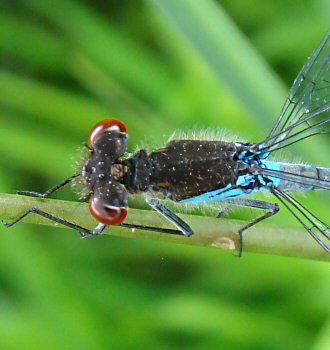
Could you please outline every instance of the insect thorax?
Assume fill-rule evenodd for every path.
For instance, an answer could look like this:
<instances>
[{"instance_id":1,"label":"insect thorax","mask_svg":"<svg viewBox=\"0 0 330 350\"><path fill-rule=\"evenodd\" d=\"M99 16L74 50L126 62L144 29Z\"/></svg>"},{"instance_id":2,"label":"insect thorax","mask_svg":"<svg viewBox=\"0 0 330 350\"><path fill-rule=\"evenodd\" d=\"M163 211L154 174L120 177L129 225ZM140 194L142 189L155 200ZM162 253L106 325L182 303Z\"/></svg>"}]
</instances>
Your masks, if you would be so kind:
<instances>
[{"instance_id":1,"label":"insect thorax","mask_svg":"<svg viewBox=\"0 0 330 350\"><path fill-rule=\"evenodd\" d=\"M235 184L236 180L240 174L248 170L248 165L234 160L237 151L236 146L232 143L217 141L181 140L175 140L168 143L166 146L148 154L145 150L140 150L132 157L124 161L123 165L127 170L124 176L123 182L126 188L131 192L144 191L151 190L163 193L165 197L177 201L199 195L206 192L225 187L229 184Z\"/></svg>"}]
</instances>

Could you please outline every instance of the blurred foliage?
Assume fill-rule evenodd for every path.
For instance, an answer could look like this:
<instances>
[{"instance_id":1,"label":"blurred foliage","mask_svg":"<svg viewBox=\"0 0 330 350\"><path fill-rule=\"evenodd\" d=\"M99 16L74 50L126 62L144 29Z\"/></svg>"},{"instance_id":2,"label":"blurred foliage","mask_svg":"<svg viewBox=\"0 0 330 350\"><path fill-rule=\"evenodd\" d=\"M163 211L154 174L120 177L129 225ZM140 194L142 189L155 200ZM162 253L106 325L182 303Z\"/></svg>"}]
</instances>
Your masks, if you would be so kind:
<instances>
[{"instance_id":1,"label":"blurred foliage","mask_svg":"<svg viewBox=\"0 0 330 350\"><path fill-rule=\"evenodd\" d=\"M91 126L101 119L114 115L127 124L131 151L139 144L162 144L174 129L195 126L228 128L251 140L260 140L275 119L290 83L329 25L330 6L328 0L254 1L236 0L211 1L173 0L110 0L2 0L0 6L0 112L1 192L11 192L19 188L43 191L71 174L77 147L82 144ZM140 349L310 349L325 350L330 348L329 291L330 276L327 264L247 254L240 260L215 250L112 237L83 241L70 231L21 224L8 231L2 229L0 249L0 303L0 347L4 349L40 348L55 349ZM328 156L322 149L326 141L314 140L302 148L306 159L323 165ZM312 209L321 215L326 213L329 199L321 195L307 198ZM281 223L288 216L283 210L273 222ZM55 196L73 198L69 190Z\"/></svg>"}]
</instances>

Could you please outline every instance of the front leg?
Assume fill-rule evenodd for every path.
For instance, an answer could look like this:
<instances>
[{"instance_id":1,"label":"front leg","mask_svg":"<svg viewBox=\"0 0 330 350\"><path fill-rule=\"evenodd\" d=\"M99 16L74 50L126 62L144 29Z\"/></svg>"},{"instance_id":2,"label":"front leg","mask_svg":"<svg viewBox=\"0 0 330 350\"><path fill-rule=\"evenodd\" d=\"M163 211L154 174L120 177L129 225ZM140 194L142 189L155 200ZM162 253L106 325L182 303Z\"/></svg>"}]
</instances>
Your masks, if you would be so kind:
<instances>
[{"instance_id":1,"label":"front leg","mask_svg":"<svg viewBox=\"0 0 330 350\"><path fill-rule=\"evenodd\" d=\"M74 174L60 183L51 188L45 192L41 193L41 192L30 191L26 190L20 190L16 191L16 194L20 195L24 195L33 197L44 198L48 198L51 194L55 192L59 189L64 187L68 184L72 182L73 179L81 175L79 174Z\"/></svg>"},{"instance_id":2,"label":"front leg","mask_svg":"<svg viewBox=\"0 0 330 350\"><path fill-rule=\"evenodd\" d=\"M92 230L83 227L66 220L60 218L37 208L33 207L27 210L21 215L15 219L9 222L5 223L2 221L5 227L9 228L13 226L32 213L38 215L56 223L78 231L82 238L88 238L93 236L97 236L101 235L108 226L104 224L100 223ZM181 235L183 234L181 230L177 230L164 228L160 228L151 226L138 225L126 223L122 223L117 226L124 227L128 229L135 230L140 230L156 232L168 234ZM184 223L186 226L185 228L187 232L187 226L190 230L189 226Z\"/></svg>"},{"instance_id":3,"label":"front leg","mask_svg":"<svg viewBox=\"0 0 330 350\"><path fill-rule=\"evenodd\" d=\"M37 208L33 207L31 208L30 208L21 215L12 221L10 222L4 223L4 226L8 228L13 226L32 213L36 214L56 223L63 225L69 228L71 228L79 232L82 237L88 237L98 233L93 233L96 228L97 230L98 226L93 230L92 231L80 226L68 221L55 216ZM103 228L102 233L104 229L105 228Z\"/></svg>"}]
</instances>

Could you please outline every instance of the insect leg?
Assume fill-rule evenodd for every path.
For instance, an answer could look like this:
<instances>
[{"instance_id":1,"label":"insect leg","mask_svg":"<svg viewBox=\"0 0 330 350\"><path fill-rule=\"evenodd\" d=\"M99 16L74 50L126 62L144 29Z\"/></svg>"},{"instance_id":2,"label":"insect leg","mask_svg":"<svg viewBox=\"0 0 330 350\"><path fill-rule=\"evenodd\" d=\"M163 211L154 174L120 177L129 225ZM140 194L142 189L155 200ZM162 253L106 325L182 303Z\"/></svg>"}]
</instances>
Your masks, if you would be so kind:
<instances>
[{"instance_id":1,"label":"insect leg","mask_svg":"<svg viewBox=\"0 0 330 350\"><path fill-rule=\"evenodd\" d=\"M229 202L233 205L252 208L257 209L264 210L267 212L256 218L238 230L239 238L239 243L240 243L238 255L236 256L240 257L242 256L243 246L243 232L249 228L266 219L274 215L279 211L279 206L275 203L271 203L257 200L249 199L241 199L238 201L227 201Z\"/></svg>"},{"instance_id":2,"label":"insect leg","mask_svg":"<svg viewBox=\"0 0 330 350\"><path fill-rule=\"evenodd\" d=\"M170 222L179 229L179 234L181 234L187 237L191 236L193 233L192 229L190 228L188 224L187 224L175 214L161 203L157 198L146 198L146 201L150 207L157 211L160 214L167 220Z\"/></svg>"},{"instance_id":3,"label":"insect leg","mask_svg":"<svg viewBox=\"0 0 330 350\"><path fill-rule=\"evenodd\" d=\"M179 229L179 230L170 229L151 226L140 225L127 223L123 223L116 225L123 227L133 230L141 230L157 232L161 233L179 235L183 235L188 237L193 234L192 229L181 219L162 204L161 204L159 200L154 198L147 198L146 201L152 208L158 212ZM84 235L83 239L96 235L101 235L104 229L108 226L100 223L96 227L90 234Z\"/></svg>"},{"instance_id":4,"label":"insect leg","mask_svg":"<svg viewBox=\"0 0 330 350\"><path fill-rule=\"evenodd\" d=\"M43 193L31 191L24 190L20 190L16 191L16 194L29 196L43 198L47 198L53 193L59 189L65 186L70 183L73 179L81 175L79 174L74 174L60 183L56 185L50 189Z\"/></svg>"},{"instance_id":5,"label":"insect leg","mask_svg":"<svg viewBox=\"0 0 330 350\"><path fill-rule=\"evenodd\" d=\"M227 207L219 211L217 215L216 214L216 218L219 218L226 214L229 210L229 208Z\"/></svg>"},{"instance_id":6,"label":"insect leg","mask_svg":"<svg viewBox=\"0 0 330 350\"><path fill-rule=\"evenodd\" d=\"M100 223L92 230L83 227L53 215L34 207L32 207L11 222L4 223L2 220L3 225L8 228L13 226L19 222L31 213L39 215L45 218L57 223L73 229L79 232L82 238L88 238L93 236L100 235L103 233L107 226L107 225ZM182 230L177 230L148 226L131 224L127 223L122 223L117 226L124 227L130 229L137 229L141 230L157 232L161 233L181 235L183 234ZM191 229L183 222L190 230L191 234L192 233Z\"/></svg>"},{"instance_id":7,"label":"insect leg","mask_svg":"<svg viewBox=\"0 0 330 350\"><path fill-rule=\"evenodd\" d=\"M82 235L82 238L88 238L94 236L101 235L108 226L108 225L102 223L98 223L96 227L91 231L87 234Z\"/></svg>"},{"instance_id":8,"label":"insect leg","mask_svg":"<svg viewBox=\"0 0 330 350\"><path fill-rule=\"evenodd\" d=\"M24 213L12 221L10 222L4 223L4 226L8 228L13 226L30 214L33 213L43 217L52 221L56 223L61 224L65 226L73 229L79 232L82 237L87 236L94 235L93 231L91 231L85 228L70 222L57 217L39 209L34 207L30 208Z\"/></svg>"}]
</instances>

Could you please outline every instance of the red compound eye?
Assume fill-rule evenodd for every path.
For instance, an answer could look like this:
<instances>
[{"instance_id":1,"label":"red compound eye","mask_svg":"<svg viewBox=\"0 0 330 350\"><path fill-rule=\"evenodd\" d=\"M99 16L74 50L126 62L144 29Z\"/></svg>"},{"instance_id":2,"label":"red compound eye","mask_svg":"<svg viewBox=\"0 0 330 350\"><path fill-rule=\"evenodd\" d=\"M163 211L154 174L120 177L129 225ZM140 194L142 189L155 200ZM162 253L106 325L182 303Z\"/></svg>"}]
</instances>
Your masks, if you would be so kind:
<instances>
[{"instance_id":1,"label":"red compound eye","mask_svg":"<svg viewBox=\"0 0 330 350\"><path fill-rule=\"evenodd\" d=\"M121 207L111 206L106 204L102 201L97 198L91 198L89 204L89 208L91 213L96 219L98 221L104 224L109 225L115 225L119 224L126 218L127 214L127 208Z\"/></svg>"},{"instance_id":2,"label":"red compound eye","mask_svg":"<svg viewBox=\"0 0 330 350\"><path fill-rule=\"evenodd\" d=\"M126 135L126 128L124 124L120 121L115 119L106 119L96 124L91 131L88 138L88 142L89 146L93 146L94 143L102 136L107 133L116 132L125 133Z\"/></svg>"}]
</instances>

